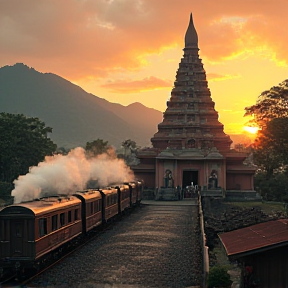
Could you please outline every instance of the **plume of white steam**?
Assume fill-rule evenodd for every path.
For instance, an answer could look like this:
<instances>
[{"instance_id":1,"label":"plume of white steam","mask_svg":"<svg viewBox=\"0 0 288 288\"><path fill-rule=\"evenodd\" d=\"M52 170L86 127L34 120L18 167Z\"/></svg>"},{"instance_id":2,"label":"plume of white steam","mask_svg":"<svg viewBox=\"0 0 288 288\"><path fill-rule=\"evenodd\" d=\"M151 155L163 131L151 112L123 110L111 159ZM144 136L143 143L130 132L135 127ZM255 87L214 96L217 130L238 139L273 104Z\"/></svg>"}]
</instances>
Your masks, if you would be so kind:
<instances>
[{"instance_id":1,"label":"plume of white steam","mask_svg":"<svg viewBox=\"0 0 288 288\"><path fill-rule=\"evenodd\" d=\"M19 203L24 201L28 201L45 196L49 196L61 194L71 195L78 190L85 190L88 180L97 180L98 184L103 187L107 186L112 183L120 183L133 180L134 176L132 170L126 165L124 161L115 157L115 153L106 153L93 158L87 158L83 148L78 147L73 150L66 156L61 155L47 156L44 161L31 168L28 174L21 176L16 180L14 181L15 187L11 194L14 198L14 203Z\"/></svg>"}]
</instances>

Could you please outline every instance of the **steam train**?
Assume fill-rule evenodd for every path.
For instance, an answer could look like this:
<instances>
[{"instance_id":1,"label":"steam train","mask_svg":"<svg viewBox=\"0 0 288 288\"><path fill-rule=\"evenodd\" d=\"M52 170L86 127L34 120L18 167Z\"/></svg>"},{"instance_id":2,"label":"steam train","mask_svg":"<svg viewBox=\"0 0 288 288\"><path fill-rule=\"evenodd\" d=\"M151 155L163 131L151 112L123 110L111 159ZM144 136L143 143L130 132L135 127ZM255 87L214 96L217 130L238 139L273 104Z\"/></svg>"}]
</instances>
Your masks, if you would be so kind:
<instances>
[{"instance_id":1,"label":"steam train","mask_svg":"<svg viewBox=\"0 0 288 288\"><path fill-rule=\"evenodd\" d=\"M0 276L6 274L8 270L23 274L28 270L37 268L50 257L57 253L96 227L108 222L117 215L121 214L127 209L140 203L142 195L143 185L142 181L131 182L113 186L103 189L90 189L76 192L71 196L63 196L59 195L11 205L4 208L0 211Z\"/></svg>"}]
</instances>

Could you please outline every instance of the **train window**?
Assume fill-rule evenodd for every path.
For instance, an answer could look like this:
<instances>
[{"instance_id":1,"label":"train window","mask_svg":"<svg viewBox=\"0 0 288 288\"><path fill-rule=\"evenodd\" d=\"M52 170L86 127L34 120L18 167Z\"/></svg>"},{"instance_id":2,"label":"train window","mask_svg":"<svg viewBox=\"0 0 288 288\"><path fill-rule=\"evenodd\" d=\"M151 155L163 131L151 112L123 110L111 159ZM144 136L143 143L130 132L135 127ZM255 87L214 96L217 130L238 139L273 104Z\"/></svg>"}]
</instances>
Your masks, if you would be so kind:
<instances>
[{"instance_id":1,"label":"train window","mask_svg":"<svg viewBox=\"0 0 288 288\"><path fill-rule=\"evenodd\" d=\"M74 220L78 220L78 209L75 209L74 214Z\"/></svg>"},{"instance_id":2,"label":"train window","mask_svg":"<svg viewBox=\"0 0 288 288\"><path fill-rule=\"evenodd\" d=\"M60 216L60 227L64 226L65 224L65 213L61 213Z\"/></svg>"},{"instance_id":3,"label":"train window","mask_svg":"<svg viewBox=\"0 0 288 288\"><path fill-rule=\"evenodd\" d=\"M54 215L53 217L52 215L52 231L55 231L58 227L57 223L58 221L58 215Z\"/></svg>"},{"instance_id":4,"label":"train window","mask_svg":"<svg viewBox=\"0 0 288 288\"><path fill-rule=\"evenodd\" d=\"M47 235L47 218L40 218L38 222L39 230L39 237L43 237L43 236Z\"/></svg>"},{"instance_id":5,"label":"train window","mask_svg":"<svg viewBox=\"0 0 288 288\"><path fill-rule=\"evenodd\" d=\"M72 216L71 211L72 210L68 211L68 222L69 224L72 220Z\"/></svg>"}]
</instances>

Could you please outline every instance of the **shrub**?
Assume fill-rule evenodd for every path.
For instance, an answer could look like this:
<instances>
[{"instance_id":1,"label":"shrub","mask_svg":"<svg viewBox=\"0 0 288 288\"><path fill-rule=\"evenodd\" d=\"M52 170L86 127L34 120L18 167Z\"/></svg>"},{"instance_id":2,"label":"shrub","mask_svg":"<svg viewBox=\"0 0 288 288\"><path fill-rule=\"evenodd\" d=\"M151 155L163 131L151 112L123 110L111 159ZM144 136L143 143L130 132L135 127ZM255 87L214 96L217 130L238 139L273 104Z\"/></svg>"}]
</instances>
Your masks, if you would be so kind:
<instances>
[{"instance_id":1,"label":"shrub","mask_svg":"<svg viewBox=\"0 0 288 288\"><path fill-rule=\"evenodd\" d=\"M231 287L232 281L230 280L230 276L225 268L221 266L215 266L211 268L208 275L208 288L219 287Z\"/></svg>"}]
</instances>

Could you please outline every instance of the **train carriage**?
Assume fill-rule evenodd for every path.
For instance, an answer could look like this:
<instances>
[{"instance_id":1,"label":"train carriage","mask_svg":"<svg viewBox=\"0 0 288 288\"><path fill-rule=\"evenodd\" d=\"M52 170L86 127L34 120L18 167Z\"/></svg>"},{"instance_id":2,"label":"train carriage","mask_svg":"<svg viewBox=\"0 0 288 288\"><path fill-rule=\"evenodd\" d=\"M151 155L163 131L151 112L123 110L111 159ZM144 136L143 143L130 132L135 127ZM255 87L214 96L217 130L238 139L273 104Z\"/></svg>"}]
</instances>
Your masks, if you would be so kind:
<instances>
[{"instance_id":1,"label":"train carriage","mask_svg":"<svg viewBox=\"0 0 288 288\"><path fill-rule=\"evenodd\" d=\"M82 204L82 230L83 234L84 234L96 227L102 224L103 219L102 210L103 209L102 204L102 196L100 192L100 191L93 189L88 189L90 190L79 191L75 194L73 195L75 196L81 200Z\"/></svg>"},{"instance_id":2,"label":"train carriage","mask_svg":"<svg viewBox=\"0 0 288 288\"><path fill-rule=\"evenodd\" d=\"M102 196L103 206L103 223L107 222L120 213L119 209L118 200L118 189L116 188L109 187L104 189L99 189L99 193L100 192Z\"/></svg>"},{"instance_id":3,"label":"train carriage","mask_svg":"<svg viewBox=\"0 0 288 288\"><path fill-rule=\"evenodd\" d=\"M8 206L0 211L0 241L1 245L0 252L0 271L8 267L13 267L18 270L24 267L32 267L41 261L42 256L61 247L65 243L81 234L82 230L81 219L81 201L75 197L49 197L40 199L37 201L25 202Z\"/></svg>"},{"instance_id":4,"label":"train carriage","mask_svg":"<svg viewBox=\"0 0 288 288\"><path fill-rule=\"evenodd\" d=\"M121 184L121 185L112 186L118 190L118 207L119 213L123 212L131 207L131 195L129 185L125 184Z\"/></svg>"},{"instance_id":5,"label":"train carriage","mask_svg":"<svg viewBox=\"0 0 288 288\"><path fill-rule=\"evenodd\" d=\"M134 182L121 184L102 189L91 189L75 192L74 196L52 196L12 205L4 207L0 212L0 277L11 270L21 274L25 274L27 269L32 268L37 268L50 257L55 255L64 248L69 247L78 241L78 236L85 234L92 229L97 226L107 222L133 205L140 203L142 194L143 184L140 180Z\"/></svg>"},{"instance_id":6,"label":"train carriage","mask_svg":"<svg viewBox=\"0 0 288 288\"><path fill-rule=\"evenodd\" d=\"M136 205L137 201L137 197L138 189L137 184L134 182L130 182L126 184L129 186L130 196L130 206Z\"/></svg>"}]
</instances>

